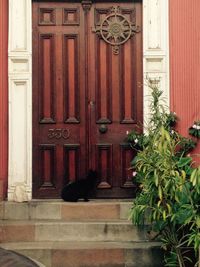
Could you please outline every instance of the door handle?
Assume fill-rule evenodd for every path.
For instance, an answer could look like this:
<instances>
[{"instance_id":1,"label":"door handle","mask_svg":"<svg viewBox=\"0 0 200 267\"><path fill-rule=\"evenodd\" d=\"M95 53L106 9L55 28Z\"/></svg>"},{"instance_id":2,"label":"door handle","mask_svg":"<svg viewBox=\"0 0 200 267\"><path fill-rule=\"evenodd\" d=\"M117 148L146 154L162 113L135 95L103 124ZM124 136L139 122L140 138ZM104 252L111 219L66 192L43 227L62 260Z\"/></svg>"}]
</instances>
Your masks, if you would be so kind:
<instances>
[{"instance_id":1,"label":"door handle","mask_svg":"<svg viewBox=\"0 0 200 267\"><path fill-rule=\"evenodd\" d=\"M108 130L108 129L107 125L103 124L102 123L99 127L99 132L102 133L102 134L107 132Z\"/></svg>"}]
</instances>

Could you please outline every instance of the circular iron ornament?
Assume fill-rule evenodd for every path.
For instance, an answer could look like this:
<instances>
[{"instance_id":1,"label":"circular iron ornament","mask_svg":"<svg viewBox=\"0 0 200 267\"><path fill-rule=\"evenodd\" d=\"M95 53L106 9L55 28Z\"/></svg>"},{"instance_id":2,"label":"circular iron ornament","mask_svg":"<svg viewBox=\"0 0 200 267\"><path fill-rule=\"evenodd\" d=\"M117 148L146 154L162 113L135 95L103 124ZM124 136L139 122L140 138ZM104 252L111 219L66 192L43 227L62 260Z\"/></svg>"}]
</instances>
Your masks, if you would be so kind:
<instances>
[{"instance_id":1,"label":"circular iron ornament","mask_svg":"<svg viewBox=\"0 0 200 267\"><path fill-rule=\"evenodd\" d=\"M135 19L134 17L134 22L129 21L123 14L121 14L122 10L119 6L118 7L114 7L110 8L110 12L100 23L96 25L95 29L93 31L97 33L104 41L112 46L113 53L116 55L120 54L119 53L120 45L124 44L126 42L134 35L140 31L140 27L136 25L135 24Z\"/></svg>"},{"instance_id":2,"label":"circular iron ornament","mask_svg":"<svg viewBox=\"0 0 200 267\"><path fill-rule=\"evenodd\" d=\"M118 46L124 43L131 37L132 31L132 26L130 22L128 21L126 17L121 14L117 13L112 14L108 15L102 22L100 26L100 33L103 39L108 43L115 46Z\"/></svg>"}]
</instances>

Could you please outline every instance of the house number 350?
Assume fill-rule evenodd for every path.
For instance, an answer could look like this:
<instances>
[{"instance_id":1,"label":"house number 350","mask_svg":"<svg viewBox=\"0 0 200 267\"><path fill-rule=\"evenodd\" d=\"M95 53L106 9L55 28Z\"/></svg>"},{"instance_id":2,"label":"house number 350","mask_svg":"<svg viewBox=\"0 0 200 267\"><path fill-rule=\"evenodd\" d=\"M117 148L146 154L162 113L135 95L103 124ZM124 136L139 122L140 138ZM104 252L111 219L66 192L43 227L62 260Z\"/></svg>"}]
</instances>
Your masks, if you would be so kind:
<instances>
[{"instance_id":1,"label":"house number 350","mask_svg":"<svg viewBox=\"0 0 200 267\"><path fill-rule=\"evenodd\" d=\"M49 129L48 132L48 138L52 139L54 138L59 139L61 138L68 139L70 135L70 133L69 129L64 129L66 128L60 129L56 128L54 129Z\"/></svg>"}]
</instances>

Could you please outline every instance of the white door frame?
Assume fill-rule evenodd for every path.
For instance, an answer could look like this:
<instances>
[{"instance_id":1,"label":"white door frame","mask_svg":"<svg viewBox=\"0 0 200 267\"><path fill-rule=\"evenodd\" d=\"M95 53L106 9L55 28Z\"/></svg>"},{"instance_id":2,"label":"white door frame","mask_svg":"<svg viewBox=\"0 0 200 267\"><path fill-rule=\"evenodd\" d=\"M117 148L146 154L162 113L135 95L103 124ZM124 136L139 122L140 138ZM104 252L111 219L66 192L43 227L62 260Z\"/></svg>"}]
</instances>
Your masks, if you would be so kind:
<instances>
[{"instance_id":1,"label":"white door frame","mask_svg":"<svg viewBox=\"0 0 200 267\"><path fill-rule=\"evenodd\" d=\"M9 156L8 195L8 200L12 201L14 192L17 185L23 185L25 197L25 199L32 200L32 0L9 0L9 45L8 49L9 71ZM159 77L161 86L168 104L169 104L169 39L168 20L169 16L168 11L168 0L143 0L143 77L155 78ZM149 94L148 89L144 84L143 91L144 122L148 117L148 106L147 97Z\"/></svg>"}]
</instances>

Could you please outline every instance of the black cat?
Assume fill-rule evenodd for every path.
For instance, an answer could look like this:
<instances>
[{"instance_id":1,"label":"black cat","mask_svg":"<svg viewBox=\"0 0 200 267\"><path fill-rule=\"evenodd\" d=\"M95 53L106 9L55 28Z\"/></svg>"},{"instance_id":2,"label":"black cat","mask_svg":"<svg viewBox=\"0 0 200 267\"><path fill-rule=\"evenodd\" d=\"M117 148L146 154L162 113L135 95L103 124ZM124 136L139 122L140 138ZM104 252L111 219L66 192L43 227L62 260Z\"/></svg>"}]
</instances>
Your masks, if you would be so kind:
<instances>
[{"instance_id":1,"label":"black cat","mask_svg":"<svg viewBox=\"0 0 200 267\"><path fill-rule=\"evenodd\" d=\"M61 198L65 201L71 202L75 202L79 200L77 199L84 199L85 201L89 201L88 198L90 192L95 188L97 179L97 172L92 170L90 170L86 178L75 181L68 184L63 188L61 194Z\"/></svg>"}]
</instances>

